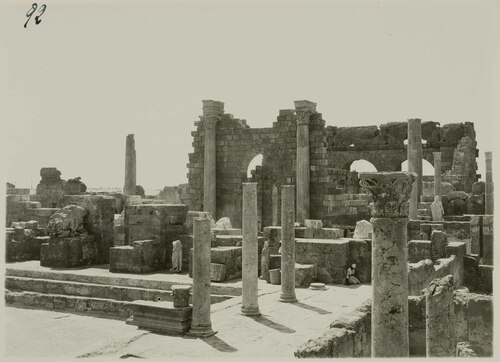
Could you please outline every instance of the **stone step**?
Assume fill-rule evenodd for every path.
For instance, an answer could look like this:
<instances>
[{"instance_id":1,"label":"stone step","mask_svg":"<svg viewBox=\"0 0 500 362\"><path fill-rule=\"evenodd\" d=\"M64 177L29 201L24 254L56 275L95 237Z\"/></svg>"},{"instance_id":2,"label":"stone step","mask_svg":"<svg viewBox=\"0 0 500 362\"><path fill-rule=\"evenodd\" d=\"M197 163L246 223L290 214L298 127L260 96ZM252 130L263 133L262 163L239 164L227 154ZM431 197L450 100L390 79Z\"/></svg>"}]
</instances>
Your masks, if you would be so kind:
<instances>
[{"instance_id":1,"label":"stone step","mask_svg":"<svg viewBox=\"0 0 500 362\"><path fill-rule=\"evenodd\" d=\"M132 302L109 299L86 297L68 295L48 294L24 291L20 292L5 290L5 300L7 305L20 306L38 309L49 310L63 310L83 313L100 317L104 317L114 319L125 320L132 315Z\"/></svg>"},{"instance_id":2,"label":"stone step","mask_svg":"<svg viewBox=\"0 0 500 362\"><path fill-rule=\"evenodd\" d=\"M419 202L418 205L418 209L429 209L430 211L432 203L432 202Z\"/></svg>"},{"instance_id":3,"label":"stone step","mask_svg":"<svg viewBox=\"0 0 500 362\"><path fill-rule=\"evenodd\" d=\"M471 220L471 216L469 215L457 215L455 216L444 216L445 221L469 221Z\"/></svg>"},{"instance_id":4,"label":"stone step","mask_svg":"<svg viewBox=\"0 0 500 362\"><path fill-rule=\"evenodd\" d=\"M432 221L432 216L418 216L418 219L422 221Z\"/></svg>"},{"instance_id":5,"label":"stone step","mask_svg":"<svg viewBox=\"0 0 500 362\"><path fill-rule=\"evenodd\" d=\"M6 289L17 292L34 292L44 294L68 295L95 298L104 299L111 299L119 301L132 301L136 300L153 301L173 301L172 290L145 289L147 288L119 286L76 282L34 278L17 277L7 276L5 283ZM227 300L230 296L211 295L211 304Z\"/></svg>"},{"instance_id":6,"label":"stone step","mask_svg":"<svg viewBox=\"0 0 500 362\"><path fill-rule=\"evenodd\" d=\"M421 195L420 197L420 201L423 202L431 202L431 204L434 200L434 196L432 195Z\"/></svg>"},{"instance_id":7,"label":"stone step","mask_svg":"<svg viewBox=\"0 0 500 362\"><path fill-rule=\"evenodd\" d=\"M417 211L417 215L420 216L428 216L432 217L432 213L430 209L420 209L420 207Z\"/></svg>"},{"instance_id":8,"label":"stone step","mask_svg":"<svg viewBox=\"0 0 500 362\"><path fill-rule=\"evenodd\" d=\"M165 280L168 275L166 274L164 279L148 279L144 277L135 275L114 273L109 275L99 275L87 273L83 274L75 272L51 269L23 269L13 268L6 267L5 276L20 277L39 279L47 279L51 280L98 284L112 286L135 287L147 289L164 290L170 290L171 286L178 284L192 285L192 280L180 281ZM212 283L211 288L211 294L216 295L220 295L237 296L241 295L241 288L222 284ZM102 267L107 271L108 266Z\"/></svg>"},{"instance_id":9,"label":"stone step","mask_svg":"<svg viewBox=\"0 0 500 362\"><path fill-rule=\"evenodd\" d=\"M237 246L241 245L242 241L242 235L216 235L216 245L214 246Z\"/></svg>"}]
</instances>

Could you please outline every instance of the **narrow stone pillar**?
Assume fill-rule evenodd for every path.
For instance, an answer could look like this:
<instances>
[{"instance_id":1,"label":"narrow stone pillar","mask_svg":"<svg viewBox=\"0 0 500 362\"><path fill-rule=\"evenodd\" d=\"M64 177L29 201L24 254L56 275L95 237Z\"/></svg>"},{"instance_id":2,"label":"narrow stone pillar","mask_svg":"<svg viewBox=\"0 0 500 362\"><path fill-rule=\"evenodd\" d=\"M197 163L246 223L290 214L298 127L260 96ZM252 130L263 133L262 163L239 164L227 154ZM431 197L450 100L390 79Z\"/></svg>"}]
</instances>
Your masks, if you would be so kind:
<instances>
[{"instance_id":1,"label":"narrow stone pillar","mask_svg":"<svg viewBox=\"0 0 500 362\"><path fill-rule=\"evenodd\" d=\"M453 283L453 275L447 275L445 277L433 280L425 292L426 298L426 357L450 357L454 356L456 343L454 336L455 332L454 324L453 307L454 290Z\"/></svg>"},{"instance_id":2,"label":"narrow stone pillar","mask_svg":"<svg viewBox=\"0 0 500 362\"><path fill-rule=\"evenodd\" d=\"M414 172L417 176L413 186L410 200L409 215L410 220L414 220L418 219L417 215L418 205L423 188L422 169L422 140L421 119L408 119L408 143L407 148L408 168L408 172Z\"/></svg>"},{"instance_id":3,"label":"narrow stone pillar","mask_svg":"<svg viewBox=\"0 0 500 362\"><path fill-rule=\"evenodd\" d=\"M309 137L309 127L310 117L316 110L316 104L312 102L303 100L305 101L295 101L297 129L296 137L297 141L296 158L296 182L297 204L297 220L302 226L305 219L309 219L310 207L310 160Z\"/></svg>"},{"instance_id":4,"label":"narrow stone pillar","mask_svg":"<svg viewBox=\"0 0 500 362\"><path fill-rule=\"evenodd\" d=\"M278 202L278 187L275 185L273 185L272 192L272 226L278 226L279 224Z\"/></svg>"},{"instance_id":5,"label":"narrow stone pillar","mask_svg":"<svg viewBox=\"0 0 500 362\"><path fill-rule=\"evenodd\" d=\"M216 210L216 125L224 111L224 104L221 102L210 100L203 100L203 114L202 119L204 126L204 188L203 201L204 207L203 211L209 212L214 219L217 219Z\"/></svg>"},{"instance_id":6,"label":"narrow stone pillar","mask_svg":"<svg viewBox=\"0 0 500 362\"><path fill-rule=\"evenodd\" d=\"M441 152L433 152L434 160L434 196L441 196Z\"/></svg>"},{"instance_id":7,"label":"narrow stone pillar","mask_svg":"<svg viewBox=\"0 0 500 362\"><path fill-rule=\"evenodd\" d=\"M192 320L189 334L200 337L207 337L215 334L211 326L210 314L211 296L211 241L210 220L207 218L198 218L193 221L194 226L193 249L193 277L192 300Z\"/></svg>"},{"instance_id":8,"label":"narrow stone pillar","mask_svg":"<svg viewBox=\"0 0 500 362\"><path fill-rule=\"evenodd\" d=\"M493 187L492 164L492 152L485 152L486 167L485 196L485 214L489 215L493 215L494 209L494 191Z\"/></svg>"},{"instance_id":9,"label":"narrow stone pillar","mask_svg":"<svg viewBox=\"0 0 500 362\"><path fill-rule=\"evenodd\" d=\"M281 230L281 290L280 301L285 302L296 302L297 300L295 294L295 226L294 197L295 187L292 185L282 185Z\"/></svg>"},{"instance_id":10,"label":"narrow stone pillar","mask_svg":"<svg viewBox=\"0 0 500 362\"><path fill-rule=\"evenodd\" d=\"M242 304L241 311L243 315L256 316L260 315L258 304L258 256L257 203L257 183L243 183L243 196L242 245Z\"/></svg>"},{"instance_id":11,"label":"narrow stone pillar","mask_svg":"<svg viewBox=\"0 0 500 362\"><path fill-rule=\"evenodd\" d=\"M123 192L126 195L136 195L136 155L134 135L130 133L126 138L125 163L125 180Z\"/></svg>"},{"instance_id":12,"label":"narrow stone pillar","mask_svg":"<svg viewBox=\"0 0 500 362\"><path fill-rule=\"evenodd\" d=\"M409 357L408 306L408 283L407 262L408 248L407 243L408 201L416 175L404 172L382 172L380 173L360 173L360 186L366 188L371 193L373 200L371 224L373 224L372 249L372 304L371 335L372 357Z\"/></svg>"}]
</instances>

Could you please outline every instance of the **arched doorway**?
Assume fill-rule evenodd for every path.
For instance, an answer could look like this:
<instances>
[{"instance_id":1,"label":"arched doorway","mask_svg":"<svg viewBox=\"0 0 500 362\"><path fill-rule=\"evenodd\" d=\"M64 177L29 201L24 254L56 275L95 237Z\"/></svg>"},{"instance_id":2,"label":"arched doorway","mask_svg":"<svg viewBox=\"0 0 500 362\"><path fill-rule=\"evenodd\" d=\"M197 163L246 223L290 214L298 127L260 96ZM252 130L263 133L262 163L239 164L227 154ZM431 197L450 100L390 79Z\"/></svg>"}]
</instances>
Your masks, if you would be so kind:
<instances>
[{"instance_id":1,"label":"arched doorway","mask_svg":"<svg viewBox=\"0 0 500 362\"><path fill-rule=\"evenodd\" d=\"M377 170L375 166L370 162L363 159L353 161L350 166L350 172L355 171L359 173L362 172L377 172Z\"/></svg>"},{"instance_id":2,"label":"arched doorway","mask_svg":"<svg viewBox=\"0 0 500 362\"><path fill-rule=\"evenodd\" d=\"M257 166L262 166L263 156L262 154L258 154L252 159L248 165L246 175L248 179L251 179L252 177L252 171L255 170L256 170Z\"/></svg>"}]
</instances>

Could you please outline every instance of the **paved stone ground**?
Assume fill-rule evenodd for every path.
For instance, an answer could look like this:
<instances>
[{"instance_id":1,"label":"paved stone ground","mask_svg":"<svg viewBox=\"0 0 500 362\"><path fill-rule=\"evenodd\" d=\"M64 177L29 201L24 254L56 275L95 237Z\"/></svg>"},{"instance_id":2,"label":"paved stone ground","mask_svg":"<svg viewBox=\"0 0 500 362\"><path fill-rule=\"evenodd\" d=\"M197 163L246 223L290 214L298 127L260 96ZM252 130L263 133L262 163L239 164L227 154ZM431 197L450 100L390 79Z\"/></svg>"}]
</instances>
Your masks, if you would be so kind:
<instances>
[{"instance_id":1,"label":"paved stone ground","mask_svg":"<svg viewBox=\"0 0 500 362\"><path fill-rule=\"evenodd\" d=\"M99 357L121 358L128 357L156 358L175 357L201 358L236 357L275 357L293 358L293 353L297 347L309 339L319 336L338 316L353 310L371 296L371 285L343 286L329 286L327 291L314 291L307 289L297 289L298 304L279 303L279 286L263 285L259 282L259 304L262 317L248 317L240 315L241 297L236 297L212 306L212 326L218 333L213 337L201 339L185 336L163 336L138 329L121 321L61 312L26 309L7 306L3 317L5 329L5 357L50 357L54 358Z\"/></svg>"}]
</instances>

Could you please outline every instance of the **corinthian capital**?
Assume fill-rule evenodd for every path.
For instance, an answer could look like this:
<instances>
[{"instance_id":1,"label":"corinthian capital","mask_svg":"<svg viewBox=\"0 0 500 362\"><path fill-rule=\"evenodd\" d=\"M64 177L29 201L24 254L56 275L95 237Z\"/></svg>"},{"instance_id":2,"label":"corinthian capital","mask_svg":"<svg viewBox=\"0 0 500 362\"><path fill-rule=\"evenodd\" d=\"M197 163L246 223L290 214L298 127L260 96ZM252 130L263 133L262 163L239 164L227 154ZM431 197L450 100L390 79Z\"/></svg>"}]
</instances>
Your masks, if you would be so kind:
<instances>
[{"instance_id":1,"label":"corinthian capital","mask_svg":"<svg viewBox=\"0 0 500 362\"><path fill-rule=\"evenodd\" d=\"M296 117L297 125L309 125L310 119L310 117L312 113L308 110L296 110Z\"/></svg>"},{"instance_id":2,"label":"corinthian capital","mask_svg":"<svg viewBox=\"0 0 500 362\"><path fill-rule=\"evenodd\" d=\"M389 218L408 217L409 206L408 201L410 197L413 182L416 177L416 173L398 172L378 172L376 173L360 173L360 185L369 191L373 199L372 216L375 217Z\"/></svg>"},{"instance_id":3,"label":"corinthian capital","mask_svg":"<svg viewBox=\"0 0 500 362\"><path fill-rule=\"evenodd\" d=\"M215 128L217 123L220 119L220 117L216 116L202 116L201 118L206 129L213 129Z\"/></svg>"}]
</instances>

